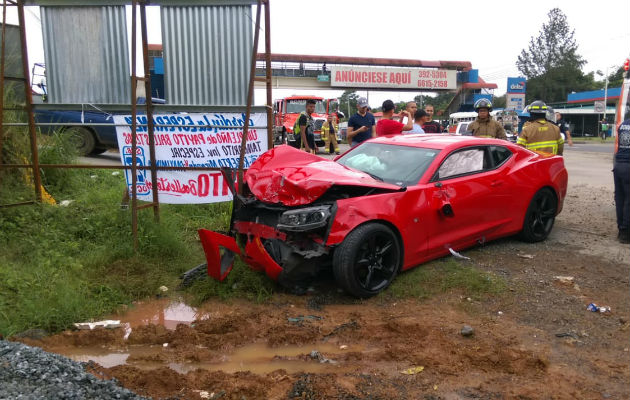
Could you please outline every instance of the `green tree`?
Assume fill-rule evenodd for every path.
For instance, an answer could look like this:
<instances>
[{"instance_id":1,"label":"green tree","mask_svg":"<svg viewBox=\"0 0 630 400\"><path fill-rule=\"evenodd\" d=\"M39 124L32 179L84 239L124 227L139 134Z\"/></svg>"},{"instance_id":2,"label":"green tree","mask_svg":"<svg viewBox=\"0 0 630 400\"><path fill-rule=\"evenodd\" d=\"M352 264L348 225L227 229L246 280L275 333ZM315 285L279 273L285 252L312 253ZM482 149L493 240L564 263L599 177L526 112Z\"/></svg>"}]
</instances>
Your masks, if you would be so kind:
<instances>
[{"instance_id":1,"label":"green tree","mask_svg":"<svg viewBox=\"0 0 630 400\"><path fill-rule=\"evenodd\" d=\"M435 96L421 95L416 96L414 99L418 105L419 108L423 108L427 105L433 105L434 107L435 115L441 115L446 109L448 105L452 100L454 96L454 92L444 92Z\"/></svg>"},{"instance_id":2,"label":"green tree","mask_svg":"<svg viewBox=\"0 0 630 400\"><path fill-rule=\"evenodd\" d=\"M346 114L346 119L350 118L357 110L357 104L359 96L355 90L345 90L339 98L339 109Z\"/></svg>"},{"instance_id":3,"label":"green tree","mask_svg":"<svg viewBox=\"0 0 630 400\"><path fill-rule=\"evenodd\" d=\"M591 90L595 85L593 74L584 75L581 69L586 62L577 52L578 47L574 37L574 31L570 28L565 15L560 9L554 8L547 13L548 21L544 23L537 38L531 37L528 49L523 49L517 59L516 66L523 75L528 78L527 87L527 103L539 99L549 102L558 102L566 100L567 93L574 91Z\"/></svg>"},{"instance_id":4,"label":"green tree","mask_svg":"<svg viewBox=\"0 0 630 400\"><path fill-rule=\"evenodd\" d=\"M501 96L494 96L493 101L492 99L493 108L505 108L506 106L506 94L505 94Z\"/></svg>"}]
</instances>

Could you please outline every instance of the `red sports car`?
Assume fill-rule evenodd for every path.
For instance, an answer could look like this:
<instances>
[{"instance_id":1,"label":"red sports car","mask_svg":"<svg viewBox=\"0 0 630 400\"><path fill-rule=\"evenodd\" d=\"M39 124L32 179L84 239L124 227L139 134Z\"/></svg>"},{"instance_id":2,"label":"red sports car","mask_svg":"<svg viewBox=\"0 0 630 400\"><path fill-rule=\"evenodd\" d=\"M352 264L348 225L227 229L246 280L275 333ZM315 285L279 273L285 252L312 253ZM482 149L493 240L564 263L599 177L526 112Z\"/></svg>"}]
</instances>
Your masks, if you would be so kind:
<instances>
[{"instance_id":1,"label":"red sports car","mask_svg":"<svg viewBox=\"0 0 630 400\"><path fill-rule=\"evenodd\" d=\"M206 254L208 274L222 281L231 269L235 254L239 254L251 267L264 272L282 285L292 288L304 287L321 269L332 268L336 281L347 292L358 297L371 297L388 287L397 274L432 259L448 254L450 249L459 250L498 238L518 234L524 241L533 242L547 239L566 194L568 177L562 157L536 153L502 140L443 135L400 135L373 139L354 148L332 161L285 146L279 146L263 154L245 174L244 190L235 199L229 236L201 229L199 233Z\"/></svg>"}]
</instances>

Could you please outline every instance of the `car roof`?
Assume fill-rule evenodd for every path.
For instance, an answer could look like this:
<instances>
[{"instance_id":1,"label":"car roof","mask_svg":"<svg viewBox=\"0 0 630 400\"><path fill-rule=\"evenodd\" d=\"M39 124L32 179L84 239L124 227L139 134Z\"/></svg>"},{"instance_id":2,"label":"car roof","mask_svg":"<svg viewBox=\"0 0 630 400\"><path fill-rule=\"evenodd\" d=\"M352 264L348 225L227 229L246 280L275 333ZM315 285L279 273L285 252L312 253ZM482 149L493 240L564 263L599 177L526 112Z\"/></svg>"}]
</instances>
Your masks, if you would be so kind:
<instances>
[{"instance_id":1,"label":"car roof","mask_svg":"<svg viewBox=\"0 0 630 400\"><path fill-rule=\"evenodd\" d=\"M398 145L423 148L440 149L450 149L474 145L502 145L507 147L514 148L513 144L504 140L469 136L442 134L429 135L425 134L409 134L405 135L396 135L379 137L371 140L371 142L378 143Z\"/></svg>"}]
</instances>

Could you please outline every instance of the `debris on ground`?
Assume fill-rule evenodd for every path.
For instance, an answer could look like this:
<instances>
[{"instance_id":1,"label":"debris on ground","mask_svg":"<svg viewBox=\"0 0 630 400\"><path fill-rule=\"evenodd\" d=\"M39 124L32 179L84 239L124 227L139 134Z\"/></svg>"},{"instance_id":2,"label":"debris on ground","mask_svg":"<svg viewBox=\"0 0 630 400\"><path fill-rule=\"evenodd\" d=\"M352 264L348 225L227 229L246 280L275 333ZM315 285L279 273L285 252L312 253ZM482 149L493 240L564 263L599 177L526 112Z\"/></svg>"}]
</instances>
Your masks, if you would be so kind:
<instances>
[{"instance_id":1,"label":"debris on ground","mask_svg":"<svg viewBox=\"0 0 630 400\"><path fill-rule=\"evenodd\" d=\"M473 335L474 334L474 330L471 326L467 325L464 325L461 330L460 332L462 336L468 337Z\"/></svg>"},{"instance_id":2,"label":"debris on ground","mask_svg":"<svg viewBox=\"0 0 630 400\"><path fill-rule=\"evenodd\" d=\"M101 328L110 329L119 328L122 326L119 320L102 320L104 321L75 323L73 324L77 329L82 330L92 330L96 328Z\"/></svg>"},{"instance_id":3,"label":"debris on ground","mask_svg":"<svg viewBox=\"0 0 630 400\"><path fill-rule=\"evenodd\" d=\"M414 375L423 371L424 370L424 366L415 366L417 367L412 367L405 370L401 371L402 374L410 375Z\"/></svg>"},{"instance_id":4,"label":"debris on ground","mask_svg":"<svg viewBox=\"0 0 630 400\"><path fill-rule=\"evenodd\" d=\"M289 317L287 318L288 322L295 323L301 323L306 321L309 320L313 321L317 320L321 320L324 318L323 317L315 315L310 315L302 316L304 315L299 315L296 317Z\"/></svg>"},{"instance_id":5,"label":"debris on ground","mask_svg":"<svg viewBox=\"0 0 630 400\"><path fill-rule=\"evenodd\" d=\"M611 307L609 306L598 306L594 303L590 303L587 307L587 309L588 311L604 313L611 312Z\"/></svg>"},{"instance_id":6,"label":"debris on ground","mask_svg":"<svg viewBox=\"0 0 630 400\"><path fill-rule=\"evenodd\" d=\"M471 258L463 255L459 253L451 248L449 248L450 253L455 257L459 259L467 260L471 260Z\"/></svg>"},{"instance_id":7,"label":"debris on ground","mask_svg":"<svg viewBox=\"0 0 630 400\"><path fill-rule=\"evenodd\" d=\"M534 257L533 255L527 254L517 254L518 257L526 259L533 259Z\"/></svg>"},{"instance_id":8,"label":"debris on ground","mask_svg":"<svg viewBox=\"0 0 630 400\"><path fill-rule=\"evenodd\" d=\"M573 284L574 281L574 277L570 276L554 276L554 280L555 280L562 284L569 284L567 285Z\"/></svg>"},{"instance_id":9,"label":"debris on ground","mask_svg":"<svg viewBox=\"0 0 630 400\"><path fill-rule=\"evenodd\" d=\"M311 359L319 361L321 363L325 363L336 364L337 362L333 360L327 358L322 355L319 351L315 350L313 350L309 355Z\"/></svg>"}]
</instances>

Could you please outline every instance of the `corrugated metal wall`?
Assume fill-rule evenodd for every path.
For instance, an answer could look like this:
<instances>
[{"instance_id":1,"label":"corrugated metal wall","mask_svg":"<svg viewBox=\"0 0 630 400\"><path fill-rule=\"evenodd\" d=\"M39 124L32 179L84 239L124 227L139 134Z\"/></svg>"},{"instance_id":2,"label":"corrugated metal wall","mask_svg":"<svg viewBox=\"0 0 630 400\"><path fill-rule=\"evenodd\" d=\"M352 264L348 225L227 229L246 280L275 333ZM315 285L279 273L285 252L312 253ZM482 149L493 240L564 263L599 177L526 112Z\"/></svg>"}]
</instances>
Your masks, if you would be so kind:
<instances>
[{"instance_id":1,"label":"corrugated metal wall","mask_svg":"<svg viewBox=\"0 0 630 400\"><path fill-rule=\"evenodd\" d=\"M248 5L243 6L223 6L161 7L165 78L165 95L168 104L199 105L246 105L253 38L252 8Z\"/></svg>"},{"instance_id":2,"label":"corrugated metal wall","mask_svg":"<svg viewBox=\"0 0 630 400\"><path fill-rule=\"evenodd\" d=\"M125 11L124 6L95 7L52 7L41 7L41 17L48 88L49 94L47 102L57 104L77 104L81 103L108 104L128 104L130 100L130 70Z\"/></svg>"}]
</instances>

